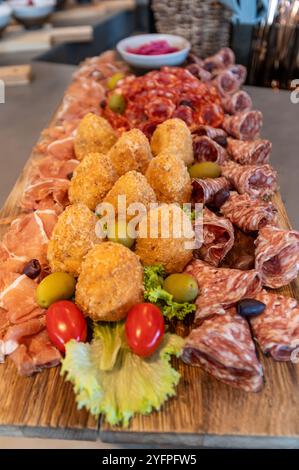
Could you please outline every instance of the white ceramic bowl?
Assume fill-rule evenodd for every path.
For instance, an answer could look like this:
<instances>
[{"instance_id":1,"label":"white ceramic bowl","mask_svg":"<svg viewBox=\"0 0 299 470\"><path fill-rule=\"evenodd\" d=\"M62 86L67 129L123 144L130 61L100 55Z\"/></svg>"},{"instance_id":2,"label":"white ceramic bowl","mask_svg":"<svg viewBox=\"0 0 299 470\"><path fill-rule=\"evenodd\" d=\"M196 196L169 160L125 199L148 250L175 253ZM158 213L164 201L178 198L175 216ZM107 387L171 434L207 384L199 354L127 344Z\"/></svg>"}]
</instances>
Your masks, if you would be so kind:
<instances>
[{"instance_id":1,"label":"white ceramic bowl","mask_svg":"<svg viewBox=\"0 0 299 470\"><path fill-rule=\"evenodd\" d=\"M1 5L0 3L0 34L6 27L9 23L11 19L12 14L12 10L10 6L6 3L2 3Z\"/></svg>"},{"instance_id":2,"label":"white ceramic bowl","mask_svg":"<svg viewBox=\"0 0 299 470\"><path fill-rule=\"evenodd\" d=\"M33 0L34 4L29 6L27 0L11 0L9 3L12 8L14 17L20 22L26 26L41 25L50 15L54 11L56 4L56 0Z\"/></svg>"},{"instance_id":3,"label":"white ceramic bowl","mask_svg":"<svg viewBox=\"0 0 299 470\"><path fill-rule=\"evenodd\" d=\"M146 34L142 35L138 35L126 38L120 41L116 46L117 50L121 56L126 62L135 67L148 69L159 68L163 66L176 66L182 64L186 59L191 46L189 42L185 39L183 37L169 34ZM157 40L166 40L171 46L179 48L179 51L167 54L155 55L144 55L134 54L127 51L127 48L135 48L145 44L147 44Z\"/></svg>"}]
</instances>

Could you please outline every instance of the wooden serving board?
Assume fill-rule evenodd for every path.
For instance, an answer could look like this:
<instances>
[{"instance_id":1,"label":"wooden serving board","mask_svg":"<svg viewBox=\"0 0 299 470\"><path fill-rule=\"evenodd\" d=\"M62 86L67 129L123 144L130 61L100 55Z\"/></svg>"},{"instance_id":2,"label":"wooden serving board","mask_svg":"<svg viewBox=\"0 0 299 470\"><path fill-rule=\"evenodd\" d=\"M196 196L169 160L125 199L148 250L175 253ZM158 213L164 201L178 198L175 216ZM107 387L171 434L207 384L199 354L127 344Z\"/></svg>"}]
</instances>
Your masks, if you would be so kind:
<instances>
[{"instance_id":1,"label":"wooden serving board","mask_svg":"<svg viewBox=\"0 0 299 470\"><path fill-rule=\"evenodd\" d=\"M64 381L60 374L60 368L51 369L30 378L19 377L12 362L7 358L5 365L0 365L0 434L5 435L92 440L101 439L107 442L125 442L177 446L182 445L202 447L242 447L299 448L299 364L287 363L278 363L260 354L264 369L266 382L262 391L256 394L244 392L223 384L198 368L187 366L180 361L174 360L175 367L179 370L182 376L177 392L177 396L169 400L160 412L155 412L146 417L138 416L132 420L129 428L111 427L102 421L98 422L84 410L77 411L71 384ZM17 207L25 186L30 164L38 156L33 153L0 213L0 217L14 218L18 212ZM285 228L291 228L281 198L278 193L273 199L279 211L280 225ZM279 291L299 299L299 285L298 280ZM7 228L0 225L0 238Z\"/></svg>"}]
</instances>

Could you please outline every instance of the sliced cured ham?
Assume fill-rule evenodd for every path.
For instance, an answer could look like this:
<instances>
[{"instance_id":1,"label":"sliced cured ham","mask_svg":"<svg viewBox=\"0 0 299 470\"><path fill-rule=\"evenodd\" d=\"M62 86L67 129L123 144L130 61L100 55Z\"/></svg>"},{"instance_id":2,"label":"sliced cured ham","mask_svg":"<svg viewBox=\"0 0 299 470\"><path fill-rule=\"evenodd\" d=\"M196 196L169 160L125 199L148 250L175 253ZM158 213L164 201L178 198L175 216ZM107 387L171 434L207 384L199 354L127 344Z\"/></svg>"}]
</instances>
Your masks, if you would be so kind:
<instances>
[{"instance_id":1,"label":"sliced cured ham","mask_svg":"<svg viewBox=\"0 0 299 470\"><path fill-rule=\"evenodd\" d=\"M229 181L224 177L217 178L195 179L192 180L193 193L192 194L194 202L201 203L205 205L212 202L214 197L217 192L223 189L229 189L230 185Z\"/></svg>"},{"instance_id":2,"label":"sliced cured ham","mask_svg":"<svg viewBox=\"0 0 299 470\"><path fill-rule=\"evenodd\" d=\"M37 144L34 149L37 154L46 154L48 150L50 144L56 141L63 141L70 137L72 138L79 123L79 120L74 120L70 122L65 121L58 125L49 127L43 130L42 135L41 133L41 138Z\"/></svg>"},{"instance_id":3,"label":"sliced cured ham","mask_svg":"<svg viewBox=\"0 0 299 470\"><path fill-rule=\"evenodd\" d=\"M233 246L234 242L234 230L233 226L229 220L223 217L219 217L207 208L204 208L203 215L203 226L200 219L200 233L203 228L202 239L203 239L201 248L195 251L194 256L199 258L214 266L218 266ZM197 235L196 223L195 225L195 234Z\"/></svg>"},{"instance_id":4,"label":"sliced cured ham","mask_svg":"<svg viewBox=\"0 0 299 470\"><path fill-rule=\"evenodd\" d=\"M54 210L59 215L69 202L68 197L68 190L70 182L66 179L48 178L35 183L31 184L26 188L20 203L20 207L26 211L30 211L38 209L49 209Z\"/></svg>"},{"instance_id":5,"label":"sliced cured ham","mask_svg":"<svg viewBox=\"0 0 299 470\"><path fill-rule=\"evenodd\" d=\"M78 165L79 161L75 159L67 160L61 160L48 156L35 161L33 163L29 173L28 180L32 183L37 182L42 179L56 178L61 179L68 179Z\"/></svg>"},{"instance_id":6,"label":"sliced cured ham","mask_svg":"<svg viewBox=\"0 0 299 470\"><path fill-rule=\"evenodd\" d=\"M235 114L251 110L252 106L252 102L251 98L248 93L243 90L239 90L231 96L225 96L222 101L222 105L226 113L231 114Z\"/></svg>"},{"instance_id":7,"label":"sliced cured ham","mask_svg":"<svg viewBox=\"0 0 299 470\"><path fill-rule=\"evenodd\" d=\"M285 230L268 225L260 230L256 240L255 263L255 268L260 272L263 285L273 288L278 288L287 285L297 276L299 268L299 232L292 230Z\"/></svg>"},{"instance_id":8,"label":"sliced cured ham","mask_svg":"<svg viewBox=\"0 0 299 470\"><path fill-rule=\"evenodd\" d=\"M198 322L204 318L216 314L224 315L228 308L236 304L240 299L254 297L261 289L261 276L257 270L244 271L236 269L222 268L215 268L200 260L194 260L189 264L185 270L196 278L200 292L196 300L196 304L197 308L195 317L195 321Z\"/></svg>"},{"instance_id":9,"label":"sliced cured ham","mask_svg":"<svg viewBox=\"0 0 299 470\"><path fill-rule=\"evenodd\" d=\"M299 308L297 300L293 298L268 292L264 290L256 296L256 299L264 303L267 307L262 314L254 318L252 317L250 321L252 328L253 334L256 340L264 354L271 355L276 361L289 361L294 350L299 347Z\"/></svg>"},{"instance_id":10,"label":"sliced cured ham","mask_svg":"<svg viewBox=\"0 0 299 470\"><path fill-rule=\"evenodd\" d=\"M248 194L244 194L240 195L235 192L231 192L230 197L221 207L220 212L235 225L237 226L245 232L257 231L266 225L277 225L277 210L271 202L266 202L260 199L251 199Z\"/></svg>"},{"instance_id":11,"label":"sliced cured ham","mask_svg":"<svg viewBox=\"0 0 299 470\"><path fill-rule=\"evenodd\" d=\"M63 160L75 160L74 143L74 138L75 137L72 136L57 140L56 140L49 144L47 148L47 152L49 156L56 158L54 159Z\"/></svg>"},{"instance_id":12,"label":"sliced cured ham","mask_svg":"<svg viewBox=\"0 0 299 470\"><path fill-rule=\"evenodd\" d=\"M258 360L255 348L247 321L242 317L237 315L235 309L231 308L222 315L215 315L210 318L204 320L202 324L191 332L186 340L182 356L183 361L188 364L201 367L217 379L229 385L239 388L248 392L257 392L263 387L263 372L262 367Z\"/></svg>"},{"instance_id":13,"label":"sliced cured ham","mask_svg":"<svg viewBox=\"0 0 299 470\"><path fill-rule=\"evenodd\" d=\"M230 157L236 162L242 165L262 165L268 163L270 155L272 149L272 145L270 141L265 139L260 139L252 141L244 141L228 138L227 141L227 151Z\"/></svg>"},{"instance_id":14,"label":"sliced cured ham","mask_svg":"<svg viewBox=\"0 0 299 470\"><path fill-rule=\"evenodd\" d=\"M251 111L247 111L233 115L225 115L222 125L223 129L230 135L237 139L244 140L252 140L258 137L260 130L262 126L262 114L260 111L252 110Z\"/></svg>"},{"instance_id":15,"label":"sliced cured ham","mask_svg":"<svg viewBox=\"0 0 299 470\"><path fill-rule=\"evenodd\" d=\"M193 147L194 157L197 161L202 162L207 161L211 161L221 165L226 161L227 155L226 150L214 140L213 140L206 136L195 136L193 139Z\"/></svg>"},{"instance_id":16,"label":"sliced cured ham","mask_svg":"<svg viewBox=\"0 0 299 470\"><path fill-rule=\"evenodd\" d=\"M222 176L226 177L237 191L241 194L247 193L253 198L259 197L267 199L273 195L278 188L277 179L277 173L269 164L261 165L240 165L232 161L225 161L222 167Z\"/></svg>"}]
</instances>

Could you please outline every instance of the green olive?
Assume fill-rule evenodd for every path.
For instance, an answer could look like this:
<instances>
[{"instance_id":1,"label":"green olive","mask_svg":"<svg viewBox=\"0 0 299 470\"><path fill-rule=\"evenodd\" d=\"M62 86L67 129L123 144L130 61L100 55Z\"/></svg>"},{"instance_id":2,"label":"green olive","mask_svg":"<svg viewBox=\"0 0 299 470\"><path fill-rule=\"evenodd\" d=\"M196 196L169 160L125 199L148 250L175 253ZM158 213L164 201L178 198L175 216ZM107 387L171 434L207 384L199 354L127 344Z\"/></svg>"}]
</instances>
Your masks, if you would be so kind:
<instances>
[{"instance_id":1,"label":"green olive","mask_svg":"<svg viewBox=\"0 0 299 470\"><path fill-rule=\"evenodd\" d=\"M197 297L198 293L198 286L196 281L194 277L189 274L182 273L182 274L179 273L175 274L171 274L165 279L163 284L163 288L173 296L173 300L180 303L187 302L191 302Z\"/></svg>"},{"instance_id":2,"label":"green olive","mask_svg":"<svg viewBox=\"0 0 299 470\"><path fill-rule=\"evenodd\" d=\"M119 114L123 114L125 110L126 106L126 104L124 96L120 94L116 93L110 96L108 104L109 104L109 108L114 112Z\"/></svg>"},{"instance_id":3,"label":"green olive","mask_svg":"<svg viewBox=\"0 0 299 470\"><path fill-rule=\"evenodd\" d=\"M110 241L121 244L130 249L133 245L135 240L132 238L128 236L127 229L127 225L125 221L120 221L113 224L109 224L107 232L107 236Z\"/></svg>"},{"instance_id":4,"label":"green olive","mask_svg":"<svg viewBox=\"0 0 299 470\"><path fill-rule=\"evenodd\" d=\"M216 178L221 176L221 168L217 163L211 162L201 162L195 164L190 167L189 168L189 173L192 178L198 178L202 179L207 178Z\"/></svg>"},{"instance_id":5,"label":"green olive","mask_svg":"<svg viewBox=\"0 0 299 470\"><path fill-rule=\"evenodd\" d=\"M36 300L39 306L43 308L47 308L53 303L59 300L66 300L72 298L75 291L76 282L75 278L71 275L67 273L63 272L56 272L51 274L44 278L38 286L36 292Z\"/></svg>"},{"instance_id":6,"label":"green olive","mask_svg":"<svg viewBox=\"0 0 299 470\"><path fill-rule=\"evenodd\" d=\"M122 72L118 72L114 74L107 80L107 87L109 90L113 90L116 86L118 82L124 78L124 74Z\"/></svg>"}]
</instances>

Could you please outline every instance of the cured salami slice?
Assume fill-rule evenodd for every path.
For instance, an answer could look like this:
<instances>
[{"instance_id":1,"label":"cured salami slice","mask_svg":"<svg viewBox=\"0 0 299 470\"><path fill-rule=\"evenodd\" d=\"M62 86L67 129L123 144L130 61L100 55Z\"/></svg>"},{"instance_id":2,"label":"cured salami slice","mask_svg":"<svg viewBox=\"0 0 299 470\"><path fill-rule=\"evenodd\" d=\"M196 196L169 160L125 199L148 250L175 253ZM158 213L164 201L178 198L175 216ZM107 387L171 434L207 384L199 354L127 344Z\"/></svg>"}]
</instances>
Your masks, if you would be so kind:
<instances>
[{"instance_id":1,"label":"cured salami slice","mask_svg":"<svg viewBox=\"0 0 299 470\"><path fill-rule=\"evenodd\" d=\"M254 336L264 354L271 355L276 361L289 361L294 350L299 347L299 308L297 300L293 298L275 294L264 290L256 296L256 299L262 302L266 305L265 311L260 315L250 320Z\"/></svg>"},{"instance_id":2,"label":"cured salami slice","mask_svg":"<svg viewBox=\"0 0 299 470\"><path fill-rule=\"evenodd\" d=\"M224 120L222 124L223 129L229 134L237 139L244 140L252 140L256 138L259 134L262 126L262 114L260 111L253 110L247 111L233 115L225 115Z\"/></svg>"},{"instance_id":3,"label":"cured salami slice","mask_svg":"<svg viewBox=\"0 0 299 470\"><path fill-rule=\"evenodd\" d=\"M192 132L193 138L196 136L206 136L224 146L223 144L227 145L226 144L226 140L227 134L223 129L219 128L215 128L211 126L205 125L198 125Z\"/></svg>"},{"instance_id":4,"label":"cured salami slice","mask_svg":"<svg viewBox=\"0 0 299 470\"><path fill-rule=\"evenodd\" d=\"M272 147L271 141L263 139L265 140L260 139L252 141L245 141L228 138L227 141L227 151L230 157L236 162L242 165L260 165L268 163Z\"/></svg>"},{"instance_id":5,"label":"cured salami slice","mask_svg":"<svg viewBox=\"0 0 299 470\"><path fill-rule=\"evenodd\" d=\"M200 294L196 300L197 312L196 310L195 321L197 322L206 317L216 314L225 314L227 308L231 307L242 298L249 298L255 296L261 289L261 277L258 271L254 270L247 271L225 268L215 268L200 260L193 260L187 267L185 271L195 277L200 287Z\"/></svg>"},{"instance_id":6,"label":"cured salami slice","mask_svg":"<svg viewBox=\"0 0 299 470\"><path fill-rule=\"evenodd\" d=\"M195 63L189 64L186 68L190 73L200 80L204 82L207 82L211 80L212 76L210 72L206 70L203 66Z\"/></svg>"},{"instance_id":7,"label":"cured salami slice","mask_svg":"<svg viewBox=\"0 0 299 470\"><path fill-rule=\"evenodd\" d=\"M235 192L231 192L230 197L221 207L220 212L226 217L235 225L237 226L245 232L249 232L256 231L268 224L273 224L274 226L277 222L277 210L273 204L259 199L251 199L248 194L244 194L240 195Z\"/></svg>"},{"instance_id":8,"label":"cured salami slice","mask_svg":"<svg viewBox=\"0 0 299 470\"><path fill-rule=\"evenodd\" d=\"M223 217L219 217L207 208L204 208L203 215L203 221L200 220L200 232L203 228L203 242L201 248L194 251L194 256L199 258L214 266L218 266L233 246L234 242L234 229L232 223L227 219ZM197 228L195 223L195 234L197 234Z\"/></svg>"},{"instance_id":9,"label":"cured salami slice","mask_svg":"<svg viewBox=\"0 0 299 470\"><path fill-rule=\"evenodd\" d=\"M212 202L213 199L216 193L222 189L229 189L230 185L229 181L224 177L220 177L218 178L195 179L192 181L193 191L193 198L194 202L205 204Z\"/></svg>"},{"instance_id":10,"label":"cured salami slice","mask_svg":"<svg viewBox=\"0 0 299 470\"><path fill-rule=\"evenodd\" d=\"M216 77L212 82L221 96L225 97L228 95L232 95L238 91L240 87L240 84L236 76L229 70L224 70L216 76Z\"/></svg>"},{"instance_id":11,"label":"cured salami slice","mask_svg":"<svg viewBox=\"0 0 299 470\"><path fill-rule=\"evenodd\" d=\"M277 181L277 172L268 164L258 166L254 165L243 165L243 166L231 161L226 161L222 167L222 175L226 177L230 181L232 185L240 194L247 193L252 197L268 198L273 195L278 188Z\"/></svg>"},{"instance_id":12,"label":"cured salami slice","mask_svg":"<svg viewBox=\"0 0 299 470\"><path fill-rule=\"evenodd\" d=\"M222 103L224 109L226 113L230 114L234 114L251 110L252 106L252 102L251 98L248 93L243 90L240 90L235 93L231 96L227 96L223 98Z\"/></svg>"},{"instance_id":13,"label":"cured salami slice","mask_svg":"<svg viewBox=\"0 0 299 470\"><path fill-rule=\"evenodd\" d=\"M228 69L236 78L240 86L245 82L247 75L247 71L246 67L240 64L232 64Z\"/></svg>"},{"instance_id":14,"label":"cured salami slice","mask_svg":"<svg viewBox=\"0 0 299 470\"><path fill-rule=\"evenodd\" d=\"M255 268L260 272L263 285L273 288L278 288L288 284L297 276L299 268L299 232L291 230L284 230L268 225L260 230L256 240L255 263Z\"/></svg>"},{"instance_id":15,"label":"cured salami slice","mask_svg":"<svg viewBox=\"0 0 299 470\"><path fill-rule=\"evenodd\" d=\"M182 358L185 363L195 366L199 366L216 378L229 385L239 388L248 392L257 392L262 388L263 382L263 372L262 367L257 358L255 347L247 321L242 317L237 315L233 307L223 315L217 315L207 319L198 327L192 331L186 339L185 345L183 351Z\"/></svg>"},{"instance_id":16,"label":"cured salami slice","mask_svg":"<svg viewBox=\"0 0 299 470\"><path fill-rule=\"evenodd\" d=\"M225 258L221 266L227 268L244 270L246 271L254 269L255 263L255 247L254 243L255 239L250 233L246 233L241 230L236 226L234 232L235 240L234 245Z\"/></svg>"},{"instance_id":17,"label":"cured salami slice","mask_svg":"<svg viewBox=\"0 0 299 470\"><path fill-rule=\"evenodd\" d=\"M215 141L206 136L195 136L193 139L193 147L194 157L198 162L211 161L221 165L224 163L227 158L227 154L225 149Z\"/></svg>"},{"instance_id":18,"label":"cured salami slice","mask_svg":"<svg viewBox=\"0 0 299 470\"><path fill-rule=\"evenodd\" d=\"M229 48L225 47L226 48L222 48L219 52L212 56L207 57L204 61L204 65L205 69L209 71L210 73L215 74L220 71L234 64L235 62L235 56L233 51Z\"/></svg>"}]
</instances>

